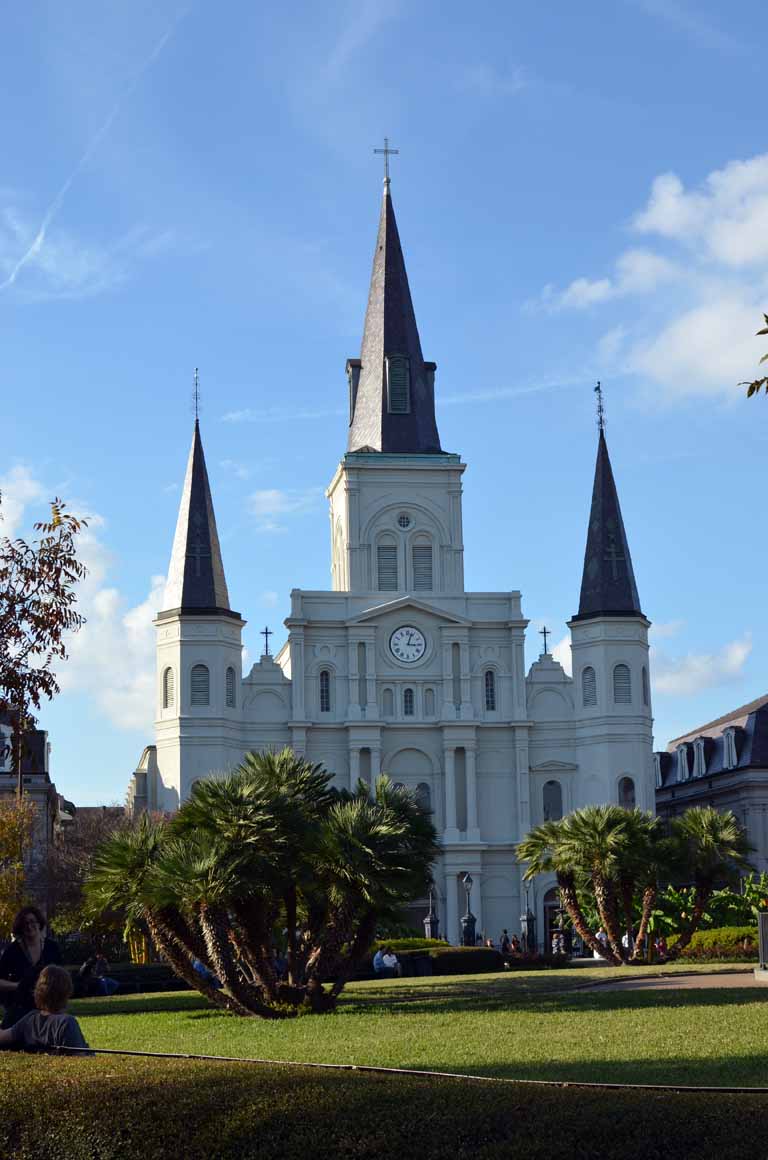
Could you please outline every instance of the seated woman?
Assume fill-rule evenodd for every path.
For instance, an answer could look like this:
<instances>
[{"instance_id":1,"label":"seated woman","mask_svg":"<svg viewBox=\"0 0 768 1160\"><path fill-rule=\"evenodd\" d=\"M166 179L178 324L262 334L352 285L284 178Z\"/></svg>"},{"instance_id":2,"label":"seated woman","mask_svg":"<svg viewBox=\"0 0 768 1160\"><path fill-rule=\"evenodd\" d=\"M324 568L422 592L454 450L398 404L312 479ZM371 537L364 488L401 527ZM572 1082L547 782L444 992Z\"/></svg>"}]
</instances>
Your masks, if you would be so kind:
<instances>
[{"instance_id":1,"label":"seated woman","mask_svg":"<svg viewBox=\"0 0 768 1160\"><path fill-rule=\"evenodd\" d=\"M44 967L61 963L61 954L55 941L45 936L46 920L41 911L35 906L25 906L16 915L12 927L13 941L0 956L0 1001L6 1006L1 1028L8 1028L17 1022L26 1013L34 1010L34 989L38 976Z\"/></svg>"},{"instance_id":2,"label":"seated woman","mask_svg":"<svg viewBox=\"0 0 768 1160\"><path fill-rule=\"evenodd\" d=\"M66 1014L66 1007L73 990L73 983L69 972L60 966L51 965L44 968L39 975L34 990L35 1010L29 1012L10 1028L0 1031L0 1047L29 1051L45 1051L64 1047L89 1049L75 1016Z\"/></svg>"}]
</instances>

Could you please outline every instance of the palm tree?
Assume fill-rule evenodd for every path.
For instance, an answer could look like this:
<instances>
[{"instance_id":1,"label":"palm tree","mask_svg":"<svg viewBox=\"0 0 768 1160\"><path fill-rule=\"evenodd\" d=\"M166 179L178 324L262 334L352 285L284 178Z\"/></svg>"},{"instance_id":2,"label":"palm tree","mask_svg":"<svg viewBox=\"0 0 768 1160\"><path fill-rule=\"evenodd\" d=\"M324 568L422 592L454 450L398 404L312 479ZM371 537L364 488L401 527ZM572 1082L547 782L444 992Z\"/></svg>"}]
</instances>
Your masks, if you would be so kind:
<instances>
[{"instance_id":1,"label":"palm tree","mask_svg":"<svg viewBox=\"0 0 768 1160\"><path fill-rule=\"evenodd\" d=\"M627 812L618 805L589 806L573 811L562 820L559 842L560 858L576 872L582 871L590 879L601 921L606 932L608 943L618 961L622 961L622 947L618 914L617 883L621 853L626 848L627 834Z\"/></svg>"},{"instance_id":2,"label":"palm tree","mask_svg":"<svg viewBox=\"0 0 768 1160\"><path fill-rule=\"evenodd\" d=\"M718 883L731 877L739 869L751 869L747 856L751 849L743 830L732 811L720 812L711 807L692 807L671 821L671 835L681 872L693 880L694 900L691 918L682 931L672 953L676 958L689 943L703 916L708 901Z\"/></svg>"},{"instance_id":3,"label":"palm tree","mask_svg":"<svg viewBox=\"0 0 768 1160\"><path fill-rule=\"evenodd\" d=\"M566 825L568 818L557 821L548 821L534 828L516 848L517 859L528 864L522 878L528 882L541 873L555 873L561 901L582 941L595 953L615 965L621 962L620 954L613 948L604 945L589 927L579 901L578 892L579 863L574 861L572 843L570 847L566 844Z\"/></svg>"}]
</instances>

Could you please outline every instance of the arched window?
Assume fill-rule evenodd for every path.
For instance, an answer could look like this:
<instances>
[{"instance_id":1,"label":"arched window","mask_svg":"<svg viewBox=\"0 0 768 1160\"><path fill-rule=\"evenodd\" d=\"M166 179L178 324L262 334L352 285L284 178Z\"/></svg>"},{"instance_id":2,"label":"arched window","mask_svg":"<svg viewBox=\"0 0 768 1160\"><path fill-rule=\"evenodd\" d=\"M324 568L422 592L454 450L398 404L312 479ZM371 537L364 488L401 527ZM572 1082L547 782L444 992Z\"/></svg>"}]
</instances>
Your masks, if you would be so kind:
<instances>
[{"instance_id":1,"label":"arched window","mask_svg":"<svg viewBox=\"0 0 768 1160\"><path fill-rule=\"evenodd\" d=\"M650 698L649 691L649 682L647 669L643 666L641 673L642 692L643 704L647 708L649 705Z\"/></svg>"},{"instance_id":2,"label":"arched window","mask_svg":"<svg viewBox=\"0 0 768 1160\"><path fill-rule=\"evenodd\" d=\"M629 667L625 664L619 664L614 667L613 676L614 703L619 704L631 704L631 680Z\"/></svg>"},{"instance_id":3,"label":"arched window","mask_svg":"<svg viewBox=\"0 0 768 1160\"><path fill-rule=\"evenodd\" d=\"M420 808L431 813L431 793L430 786L426 783L422 782L417 785L415 792L416 801Z\"/></svg>"},{"instance_id":4,"label":"arched window","mask_svg":"<svg viewBox=\"0 0 768 1160\"><path fill-rule=\"evenodd\" d=\"M415 706L414 690L411 688L405 688L403 695L403 708L404 716L414 716Z\"/></svg>"},{"instance_id":5,"label":"arched window","mask_svg":"<svg viewBox=\"0 0 768 1160\"><path fill-rule=\"evenodd\" d=\"M596 675L593 666L587 666L582 672L582 693L583 705L586 707L597 706L597 700Z\"/></svg>"},{"instance_id":6,"label":"arched window","mask_svg":"<svg viewBox=\"0 0 768 1160\"><path fill-rule=\"evenodd\" d=\"M210 699L210 680L209 669L203 664L193 666L191 673L191 704L194 706L205 706L209 705Z\"/></svg>"},{"instance_id":7,"label":"arched window","mask_svg":"<svg viewBox=\"0 0 768 1160\"><path fill-rule=\"evenodd\" d=\"M396 591L398 587L398 570L397 545L392 541L386 540L377 544L377 586L379 591Z\"/></svg>"},{"instance_id":8,"label":"arched window","mask_svg":"<svg viewBox=\"0 0 768 1160\"><path fill-rule=\"evenodd\" d=\"M164 670L163 677L163 708L170 708L174 706L174 699L175 695L174 684L174 676L173 669L169 667Z\"/></svg>"},{"instance_id":9,"label":"arched window","mask_svg":"<svg viewBox=\"0 0 768 1160\"><path fill-rule=\"evenodd\" d=\"M432 544L423 537L413 543L412 551L413 589L417 591L431 590L433 586L433 567Z\"/></svg>"},{"instance_id":10,"label":"arched window","mask_svg":"<svg viewBox=\"0 0 768 1160\"><path fill-rule=\"evenodd\" d=\"M435 691L431 688L427 688L424 693L424 708L425 716L430 717L435 717Z\"/></svg>"},{"instance_id":11,"label":"arched window","mask_svg":"<svg viewBox=\"0 0 768 1160\"><path fill-rule=\"evenodd\" d=\"M382 704L383 716L386 718L390 718L394 716L394 702L393 691L390 687L383 690Z\"/></svg>"},{"instance_id":12,"label":"arched window","mask_svg":"<svg viewBox=\"0 0 768 1160\"><path fill-rule=\"evenodd\" d=\"M543 789L543 816L545 821L554 821L559 820L563 817L562 800L562 791L560 783L555 780L550 780L545 783Z\"/></svg>"},{"instance_id":13,"label":"arched window","mask_svg":"<svg viewBox=\"0 0 768 1160\"><path fill-rule=\"evenodd\" d=\"M323 669L319 675L319 707L321 713L328 713L331 709L331 678L329 670Z\"/></svg>"},{"instance_id":14,"label":"arched window","mask_svg":"<svg viewBox=\"0 0 768 1160\"><path fill-rule=\"evenodd\" d=\"M484 680L484 689L485 707L486 711L496 711L496 688L495 675L494 671L489 669L485 671Z\"/></svg>"},{"instance_id":15,"label":"arched window","mask_svg":"<svg viewBox=\"0 0 768 1160\"><path fill-rule=\"evenodd\" d=\"M233 667L228 667L226 671L226 707L236 707L236 675Z\"/></svg>"},{"instance_id":16,"label":"arched window","mask_svg":"<svg viewBox=\"0 0 768 1160\"><path fill-rule=\"evenodd\" d=\"M636 800L635 783L631 777L622 777L619 782L618 791L618 795L619 805L627 809L635 808Z\"/></svg>"}]
</instances>

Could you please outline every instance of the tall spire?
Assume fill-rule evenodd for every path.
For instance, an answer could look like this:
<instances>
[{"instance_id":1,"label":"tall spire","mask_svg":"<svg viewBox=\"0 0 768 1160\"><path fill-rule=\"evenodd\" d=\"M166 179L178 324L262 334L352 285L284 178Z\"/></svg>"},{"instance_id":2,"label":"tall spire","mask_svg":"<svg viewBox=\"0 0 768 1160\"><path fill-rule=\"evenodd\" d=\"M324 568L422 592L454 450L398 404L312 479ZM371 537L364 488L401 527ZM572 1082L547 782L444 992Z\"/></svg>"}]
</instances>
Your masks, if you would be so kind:
<instances>
[{"instance_id":1,"label":"tall spire","mask_svg":"<svg viewBox=\"0 0 768 1160\"><path fill-rule=\"evenodd\" d=\"M347 360L350 388L350 426L348 452L364 450L388 453L441 453L434 408L434 363L424 362L390 190L389 176L384 180L384 190L360 358Z\"/></svg>"},{"instance_id":2,"label":"tall spire","mask_svg":"<svg viewBox=\"0 0 768 1160\"><path fill-rule=\"evenodd\" d=\"M599 397L599 438L595 474L578 614L573 618L577 621L604 616L642 617L631 559L605 437L601 396Z\"/></svg>"},{"instance_id":3,"label":"tall spire","mask_svg":"<svg viewBox=\"0 0 768 1160\"><path fill-rule=\"evenodd\" d=\"M170 561L163 605L165 614L176 612L192 614L221 614L238 617L230 608L209 482L200 434L199 421L196 416L193 436Z\"/></svg>"}]
</instances>

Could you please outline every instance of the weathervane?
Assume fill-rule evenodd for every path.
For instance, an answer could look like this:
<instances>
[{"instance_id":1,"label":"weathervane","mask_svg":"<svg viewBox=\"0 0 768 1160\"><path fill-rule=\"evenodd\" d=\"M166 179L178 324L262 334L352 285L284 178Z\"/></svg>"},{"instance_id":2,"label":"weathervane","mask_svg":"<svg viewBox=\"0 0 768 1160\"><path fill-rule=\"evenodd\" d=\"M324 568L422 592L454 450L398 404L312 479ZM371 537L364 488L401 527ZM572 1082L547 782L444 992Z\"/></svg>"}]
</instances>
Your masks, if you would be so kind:
<instances>
[{"instance_id":1,"label":"weathervane","mask_svg":"<svg viewBox=\"0 0 768 1160\"><path fill-rule=\"evenodd\" d=\"M200 400L199 381L199 375L198 368L195 367L193 381L194 385L193 390L193 400L196 423L199 418L199 404Z\"/></svg>"},{"instance_id":2,"label":"weathervane","mask_svg":"<svg viewBox=\"0 0 768 1160\"><path fill-rule=\"evenodd\" d=\"M393 149L389 147L389 139L385 136L383 149L374 148L373 152L376 154L384 154L385 178L385 184L388 184L390 180L389 169L389 156L399 154L399 149Z\"/></svg>"},{"instance_id":3,"label":"weathervane","mask_svg":"<svg viewBox=\"0 0 768 1160\"><path fill-rule=\"evenodd\" d=\"M597 397L597 406L598 426L601 433L604 429L605 423L605 415L601 383L599 380L594 390Z\"/></svg>"},{"instance_id":4,"label":"weathervane","mask_svg":"<svg viewBox=\"0 0 768 1160\"><path fill-rule=\"evenodd\" d=\"M265 628L261 631L260 635L264 636L265 640L264 652L264 656L268 657L271 656L269 645L269 637L274 634L272 632L266 625Z\"/></svg>"},{"instance_id":5,"label":"weathervane","mask_svg":"<svg viewBox=\"0 0 768 1160\"><path fill-rule=\"evenodd\" d=\"M540 635L542 635L544 640L544 655L548 655L547 644L547 637L552 634L550 632L545 626L540 631Z\"/></svg>"}]
</instances>

